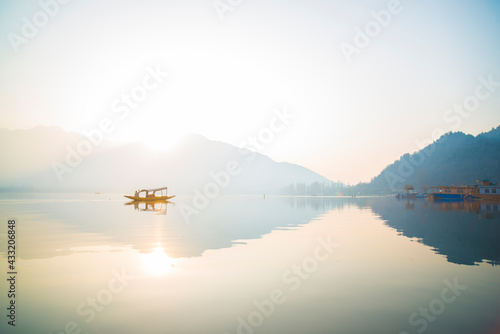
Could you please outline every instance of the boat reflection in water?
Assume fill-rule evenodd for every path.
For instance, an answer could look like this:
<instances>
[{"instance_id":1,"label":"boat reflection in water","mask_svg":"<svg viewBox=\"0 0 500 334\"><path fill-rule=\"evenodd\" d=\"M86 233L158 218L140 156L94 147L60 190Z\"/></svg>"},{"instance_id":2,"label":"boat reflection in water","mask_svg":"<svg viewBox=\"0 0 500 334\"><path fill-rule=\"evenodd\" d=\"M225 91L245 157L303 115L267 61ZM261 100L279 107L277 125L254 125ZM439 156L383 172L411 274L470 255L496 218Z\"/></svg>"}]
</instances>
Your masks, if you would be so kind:
<instances>
[{"instance_id":1,"label":"boat reflection in water","mask_svg":"<svg viewBox=\"0 0 500 334\"><path fill-rule=\"evenodd\" d=\"M431 209L436 210L464 212L477 214L479 219L490 219L494 218L499 215L500 209L500 202L492 201L480 200L482 201L435 201L430 203Z\"/></svg>"},{"instance_id":2,"label":"boat reflection in water","mask_svg":"<svg viewBox=\"0 0 500 334\"><path fill-rule=\"evenodd\" d=\"M176 204L174 203L169 201L163 200L159 200L153 201L149 200L145 201L134 200L126 203L123 205L133 205L135 210L138 211L145 211L154 212L158 215L166 215L167 211L167 205L170 204Z\"/></svg>"}]
</instances>

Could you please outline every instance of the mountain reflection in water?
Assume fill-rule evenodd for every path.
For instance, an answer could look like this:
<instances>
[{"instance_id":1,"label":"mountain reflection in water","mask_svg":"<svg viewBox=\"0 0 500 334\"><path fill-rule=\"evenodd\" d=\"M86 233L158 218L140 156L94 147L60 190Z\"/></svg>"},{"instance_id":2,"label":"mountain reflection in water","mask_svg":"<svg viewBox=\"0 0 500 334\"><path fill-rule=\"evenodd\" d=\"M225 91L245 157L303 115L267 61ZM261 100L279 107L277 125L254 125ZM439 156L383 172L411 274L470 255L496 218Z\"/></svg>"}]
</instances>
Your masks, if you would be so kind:
<instances>
[{"instance_id":1,"label":"mountain reflection in water","mask_svg":"<svg viewBox=\"0 0 500 334\"><path fill-rule=\"evenodd\" d=\"M500 203L478 201L430 202L423 199L415 200L369 200L369 207L384 220L385 224L395 229L404 236L410 238L417 238L419 242L431 247L436 253L445 255L449 262L466 265L475 265L483 261L497 266L500 262L500 221L499 217Z\"/></svg>"}]
</instances>

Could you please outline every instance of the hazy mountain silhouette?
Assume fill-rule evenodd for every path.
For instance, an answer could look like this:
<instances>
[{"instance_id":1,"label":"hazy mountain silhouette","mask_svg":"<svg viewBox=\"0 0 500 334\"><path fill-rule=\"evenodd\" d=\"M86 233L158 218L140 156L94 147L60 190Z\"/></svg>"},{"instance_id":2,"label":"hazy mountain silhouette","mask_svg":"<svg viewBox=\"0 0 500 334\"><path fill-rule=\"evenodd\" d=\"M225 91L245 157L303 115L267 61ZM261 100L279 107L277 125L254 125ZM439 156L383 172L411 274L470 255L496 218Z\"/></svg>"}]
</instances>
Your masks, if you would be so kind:
<instances>
[{"instance_id":1,"label":"hazy mountain silhouette","mask_svg":"<svg viewBox=\"0 0 500 334\"><path fill-rule=\"evenodd\" d=\"M93 146L91 154L82 158L80 164L74 164L79 160L69 151L74 150L87 138L82 135L66 132L56 127L40 127L27 130L11 130L0 129L0 187L4 188L29 186L36 190L87 191L131 191L137 188L152 187L167 185L175 193L192 194L195 188L203 192L206 185L218 178L220 193L239 193L250 194L277 193L290 184L298 182L307 183L319 182L332 183L328 179L308 169L295 164L275 162L267 156L220 142L209 140L199 135L189 135L179 144L166 152L151 151L141 144L119 145L104 141L97 146ZM75 166L61 174L63 182L59 182L52 165L56 163L67 167L68 155ZM241 172L227 180L228 167Z\"/></svg>"},{"instance_id":2,"label":"hazy mountain silhouette","mask_svg":"<svg viewBox=\"0 0 500 334\"><path fill-rule=\"evenodd\" d=\"M467 135L461 132L448 133L418 152L401 156L399 160L388 166L376 177L370 183L360 184L350 190L354 193L389 193L402 190L405 184L414 184L416 191L421 191L422 186L443 185L460 185L475 184L476 180L487 179L494 182L500 182L500 126L486 133L482 133L477 136Z\"/></svg>"}]
</instances>

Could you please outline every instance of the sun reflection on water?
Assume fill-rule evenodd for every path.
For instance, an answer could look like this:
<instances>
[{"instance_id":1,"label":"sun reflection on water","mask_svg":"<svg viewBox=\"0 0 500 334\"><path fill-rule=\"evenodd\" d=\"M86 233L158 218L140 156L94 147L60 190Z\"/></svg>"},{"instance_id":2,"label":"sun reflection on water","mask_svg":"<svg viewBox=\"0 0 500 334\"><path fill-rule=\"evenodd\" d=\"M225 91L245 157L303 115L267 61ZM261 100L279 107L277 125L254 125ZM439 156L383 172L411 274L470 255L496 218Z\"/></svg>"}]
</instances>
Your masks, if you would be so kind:
<instances>
[{"instance_id":1,"label":"sun reflection on water","mask_svg":"<svg viewBox=\"0 0 500 334\"><path fill-rule=\"evenodd\" d=\"M163 247L159 246L154 248L153 252L143 255L143 261L145 270L152 275L157 276L165 275L167 273L174 267L174 263L173 259L168 256Z\"/></svg>"}]
</instances>

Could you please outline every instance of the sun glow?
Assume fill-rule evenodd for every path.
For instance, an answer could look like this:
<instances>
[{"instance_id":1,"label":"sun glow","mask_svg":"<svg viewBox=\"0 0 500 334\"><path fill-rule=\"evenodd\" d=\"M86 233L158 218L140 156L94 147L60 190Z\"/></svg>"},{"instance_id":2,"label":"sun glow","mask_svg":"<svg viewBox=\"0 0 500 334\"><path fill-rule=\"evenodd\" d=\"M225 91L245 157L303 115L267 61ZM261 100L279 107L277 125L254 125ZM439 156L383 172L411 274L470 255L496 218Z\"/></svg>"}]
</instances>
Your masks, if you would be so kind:
<instances>
[{"instance_id":1,"label":"sun glow","mask_svg":"<svg viewBox=\"0 0 500 334\"><path fill-rule=\"evenodd\" d=\"M158 152L162 152L167 151L182 141L188 132L189 131L181 129L181 125L175 130L172 125L167 126L153 123L149 124L144 124L140 121L136 121L131 124L127 124L123 126L123 131L119 131L113 136L113 140L119 142L138 143L142 143L147 149Z\"/></svg>"},{"instance_id":2,"label":"sun glow","mask_svg":"<svg viewBox=\"0 0 500 334\"><path fill-rule=\"evenodd\" d=\"M144 255L144 259L143 259L145 270L149 273L155 276L159 276L164 275L174 267L174 263L173 259L169 257L161 246L157 246L151 253Z\"/></svg>"},{"instance_id":3,"label":"sun glow","mask_svg":"<svg viewBox=\"0 0 500 334\"><path fill-rule=\"evenodd\" d=\"M160 136L159 135L156 139L154 136L150 136L152 137L142 140L142 143L149 149L156 152L165 152L167 151L181 141L182 137L175 137L167 138Z\"/></svg>"}]
</instances>

